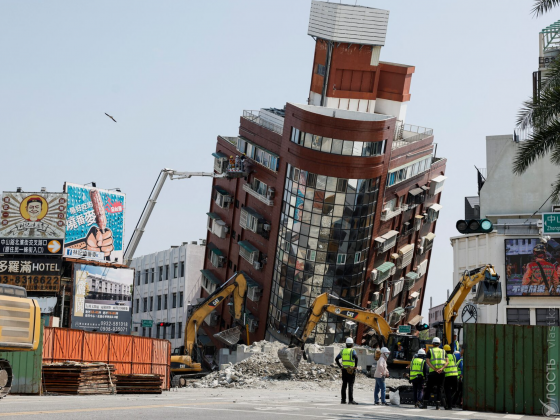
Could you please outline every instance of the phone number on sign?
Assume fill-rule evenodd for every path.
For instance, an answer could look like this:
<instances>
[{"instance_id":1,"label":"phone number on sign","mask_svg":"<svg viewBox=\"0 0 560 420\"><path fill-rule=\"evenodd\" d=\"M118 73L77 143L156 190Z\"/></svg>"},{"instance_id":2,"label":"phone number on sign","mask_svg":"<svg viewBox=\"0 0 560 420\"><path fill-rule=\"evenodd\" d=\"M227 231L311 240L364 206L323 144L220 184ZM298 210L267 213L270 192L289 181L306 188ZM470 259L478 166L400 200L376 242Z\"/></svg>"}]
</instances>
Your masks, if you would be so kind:
<instances>
[{"instance_id":1,"label":"phone number on sign","mask_svg":"<svg viewBox=\"0 0 560 420\"><path fill-rule=\"evenodd\" d=\"M27 290L48 291L58 291L60 286L60 276L38 276L28 275L30 276L22 275L4 275L0 277L0 283L5 284L19 286L26 288Z\"/></svg>"}]
</instances>

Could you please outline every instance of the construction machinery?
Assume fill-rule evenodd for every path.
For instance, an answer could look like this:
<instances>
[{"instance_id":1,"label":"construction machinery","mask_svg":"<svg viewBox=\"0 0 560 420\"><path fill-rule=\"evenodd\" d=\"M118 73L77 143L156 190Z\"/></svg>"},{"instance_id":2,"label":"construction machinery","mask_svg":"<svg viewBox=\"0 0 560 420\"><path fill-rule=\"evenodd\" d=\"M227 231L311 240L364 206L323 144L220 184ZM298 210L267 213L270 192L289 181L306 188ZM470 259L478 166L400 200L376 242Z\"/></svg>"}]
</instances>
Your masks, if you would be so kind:
<instances>
[{"instance_id":1,"label":"construction machinery","mask_svg":"<svg viewBox=\"0 0 560 420\"><path fill-rule=\"evenodd\" d=\"M233 296L234 319L239 322L242 318L244 306L248 288L246 279L243 274L237 273L223 284L206 299L194 307L192 312L186 324L184 335L184 346L175 349L171 357L171 362L170 369L172 377L172 382L174 386L184 386L186 383L186 379L204 375L201 364L202 358L202 353L201 349L197 343L197 334L199 329L207 316L209 316L228 296ZM217 338L229 345L237 344L241 334L231 333L234 328L218 334Z\"/></svg>"},{"instance_id":2,"label":"construction machinery","mask_svg":"<svg viewBox=\"0 0 560 420\"><path fill-rule=\"evenodd\" d=\"M188 179L194 177L230 178L235 176L230 174L231 171L225 171L224 173L206 172L181 172L171 169L166 168L161 171L151 192L125 252L123 260L125 265L129 266L135 253L156 203L163 186L168 178L172 180L177 179Z\"/></svg>"},{"instance_id":3,"label":"construction machinery","mask_svg":"<svg viewBox=\"0 0 560 420\"><path fill-rule=\"evenodd\" d=\"M23 351L33 351L37 350L39 344L41 323L40 318L40 308L38 303L35 299L27 298L27 293L26 289L22 287L0 284L0 351L8 352ZM0 359L0 399L9 394L12 384L12 369L9 362L4 359Z\"/></svg>"},{"instance_id":4,"label":"construction machinery","mask_svg":"<svg viewBox=\"0 0 560 420\"><path fill-rule=\"evenodd\" d=\"M371 327L378 335L382 344L388 347L391 352L387 364L392 367L392 374L398 376L408 367L413 357L420 348L420 341L418 337L412 335L398 334L393 333L390 326L384 318L368 310L361 308L346 308L334 305L328 303L329 294L325 293L316 297L308 311L306 321L303 327L291 336L290 346L279 350L278 357L288 370L296 370L302 358L305 358L304 345L310 335L320 321L324 313L330 313Z\"/></svg>"}]
</instances>

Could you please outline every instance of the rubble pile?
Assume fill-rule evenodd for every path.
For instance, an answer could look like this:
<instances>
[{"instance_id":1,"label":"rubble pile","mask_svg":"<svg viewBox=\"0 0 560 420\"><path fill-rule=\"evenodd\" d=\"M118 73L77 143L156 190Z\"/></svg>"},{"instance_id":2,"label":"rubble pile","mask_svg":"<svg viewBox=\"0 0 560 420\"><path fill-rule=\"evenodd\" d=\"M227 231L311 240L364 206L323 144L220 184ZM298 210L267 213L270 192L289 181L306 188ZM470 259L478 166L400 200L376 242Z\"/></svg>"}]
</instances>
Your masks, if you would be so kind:
<instances>
[{"instance_id":1,"label":"rubble pile","mask_svg":"<svg viewBox=\"0 0 560 420\"><path fill-rule=\"evenodd\" d=\"M280 343L258 342L249 347L253 353L250 357L238 363L222 366L221 370L212 373L201 379L188 381L187 387L202 388L226 388L287 389L317 389L338 390L340 386L341 370L334 364L330 366L316 364L302 359L296 372L291 372L287 370L277 357L277 350L286 346ZM373 378L369 378L364 371L357 371L355 389L373 389L375 382ZM387 379L387 386L397 386L409 383L405 380Z\"/></svg>"}]
</instances>

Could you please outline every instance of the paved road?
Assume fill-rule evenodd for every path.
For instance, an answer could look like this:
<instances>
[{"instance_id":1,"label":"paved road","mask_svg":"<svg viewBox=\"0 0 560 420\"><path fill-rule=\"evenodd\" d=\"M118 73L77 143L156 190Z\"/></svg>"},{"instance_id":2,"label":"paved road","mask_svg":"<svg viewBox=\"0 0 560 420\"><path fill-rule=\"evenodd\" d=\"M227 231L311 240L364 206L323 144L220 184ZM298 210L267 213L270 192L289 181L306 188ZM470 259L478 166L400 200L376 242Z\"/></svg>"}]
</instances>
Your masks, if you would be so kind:
<instances>
[{"instance_id":1,"label":"paved road","mask_svg":"<svg viewBox=\"0 0 560 420\"><path fill-rule=\"evenodd\" d=\"M510 419L536 419L540 417L513 415L476 413L457 410L450 411L430 409L426 410L418 410L410 406L392 407L373 406L371 402L353 406L339 404L339 393L323 392L255 390L182 389L158 395L77 396L48 396L36 397L11 395L0 401L0 420L4 418L20 418L33 416L51 420L69 419L100 419L107 420L118 419L151 420L158 417L167 420L179 419L200 420L218 419L239 420L259 420L263 419L278 420L297 420L330 419L335 420L358 419L389 419L393 420L414 418L423 419Z\"/></svg>"}]
</instances>

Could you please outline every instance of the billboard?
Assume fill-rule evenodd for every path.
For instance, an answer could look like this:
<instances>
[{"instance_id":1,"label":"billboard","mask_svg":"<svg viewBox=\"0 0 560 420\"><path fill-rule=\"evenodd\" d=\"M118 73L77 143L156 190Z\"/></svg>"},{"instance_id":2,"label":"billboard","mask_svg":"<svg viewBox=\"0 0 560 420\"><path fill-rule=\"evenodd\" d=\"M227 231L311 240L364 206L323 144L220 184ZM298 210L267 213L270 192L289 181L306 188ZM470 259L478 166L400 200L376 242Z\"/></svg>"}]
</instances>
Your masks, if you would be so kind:
<instances>
[{"instance_id":1,"label":"billboard","mask_svg":"<svg viewBox=\"0 0 560 420\"><path fill-rule=\"evenodd\" d=\"M1 201L0 234L0 253L11 254L62 255L62 245L65 235L66 228L67 198L66 194L42 192L33 193L13 192L3 192Z\"/></svg>"},{"instance_id":2,"label":"billboard","mask_svg":"<svg viewBox=\"0 0 560 420\"><path fill-rule=\"evenodd\" d=\"M119 269L79 264L74 264L74 293L71 328L101 332L130 334L132 315L132 293L134 270L130 269Z\"/></svg>"},{"instance_id":3,"label":"billboard","mask_svg":"<svg viewBox=\"0 0 560 420\"><path fill-rule=\"evenodd\" d=\"M558 244L554 241L550 241L546 244L541 242L539 238L523 238L519 239L505 239L506 294L508 297L517 296L560 296L559 268L560 256Z\"/></svg>"},{"instance_id":4,"label":"billboard","mask_svg":"<svg viewBox=\"0 0 560 420\"><path fill-rule=\"evenodd\" d=\"M0 257L0 283L24 287L29 291L44 291L59 292L62 266L62 258L50 257L38 257L31 255L27 256L4 256Z\"/></svg>"},{"instance_id":5,"label":"billboard","mask_svg":"<svg viewBox=\"0 0 560 420\"><path fill-rule=\"evenodd\" d=\"M85 258L123 263L123 254L125 195L119 192L98 189L94 187L65 183L65 190L68 195L66 230L64 255L68 257Z\"/></svg>"}]
</instances>

